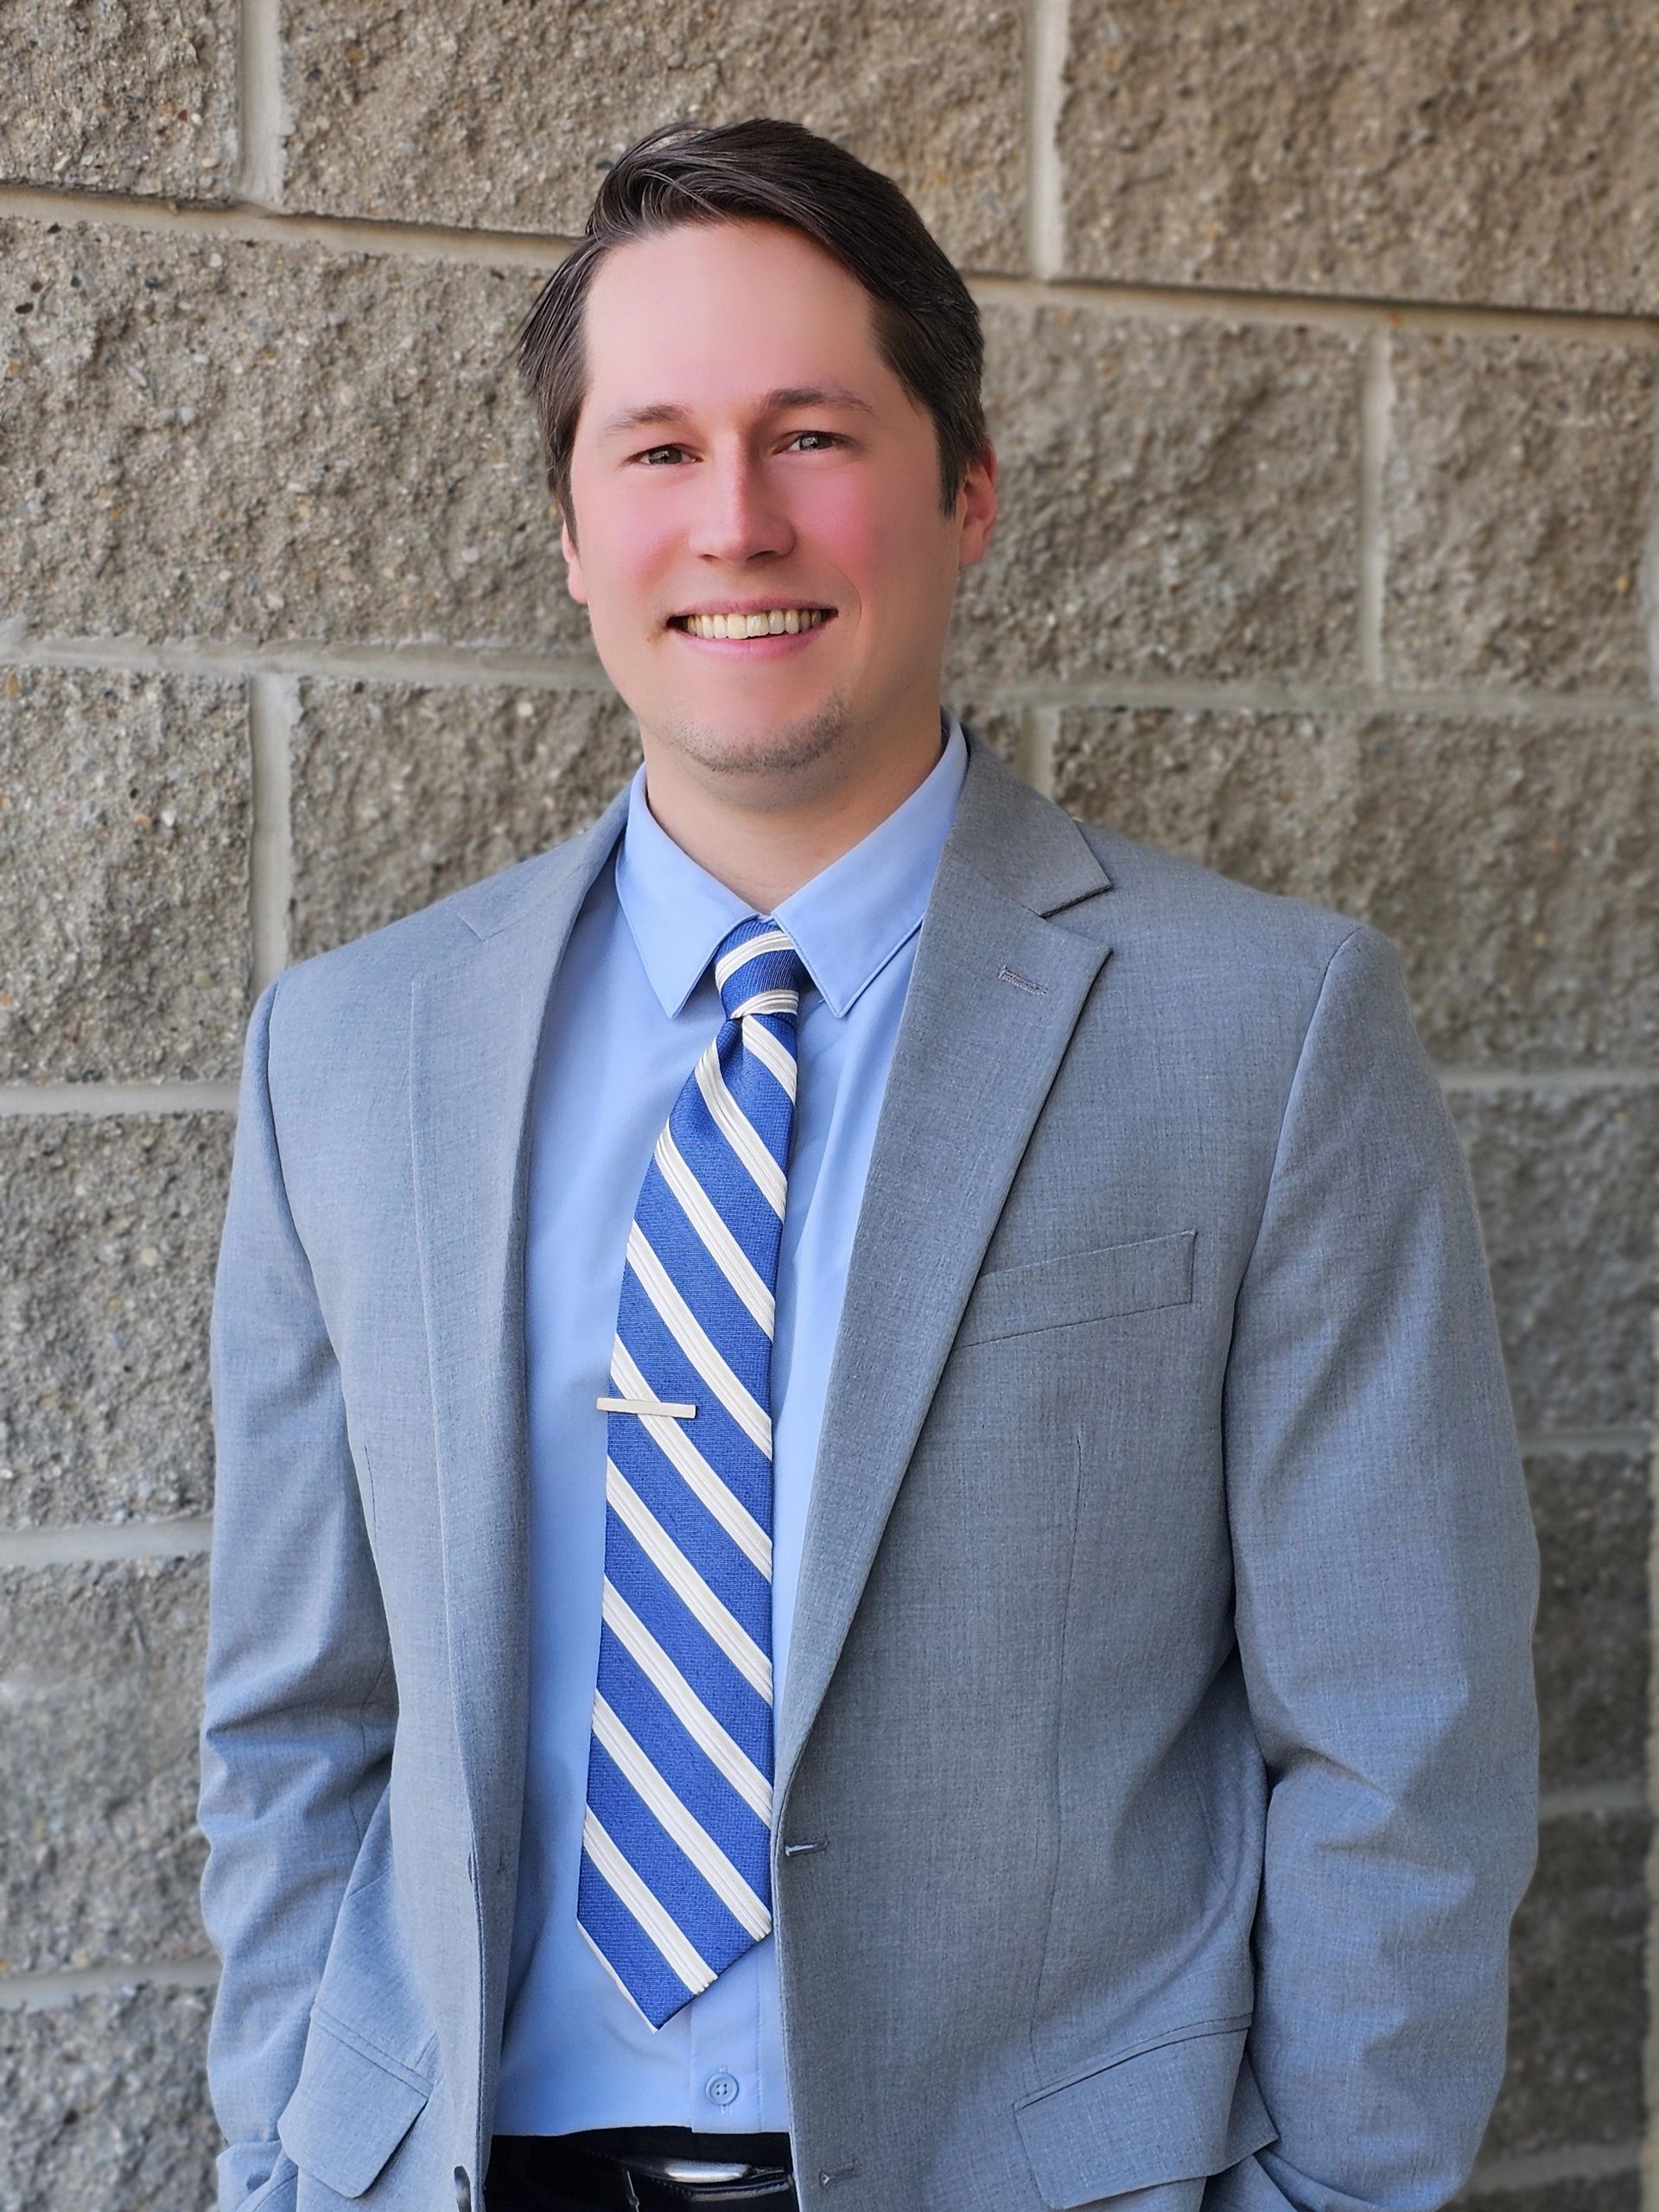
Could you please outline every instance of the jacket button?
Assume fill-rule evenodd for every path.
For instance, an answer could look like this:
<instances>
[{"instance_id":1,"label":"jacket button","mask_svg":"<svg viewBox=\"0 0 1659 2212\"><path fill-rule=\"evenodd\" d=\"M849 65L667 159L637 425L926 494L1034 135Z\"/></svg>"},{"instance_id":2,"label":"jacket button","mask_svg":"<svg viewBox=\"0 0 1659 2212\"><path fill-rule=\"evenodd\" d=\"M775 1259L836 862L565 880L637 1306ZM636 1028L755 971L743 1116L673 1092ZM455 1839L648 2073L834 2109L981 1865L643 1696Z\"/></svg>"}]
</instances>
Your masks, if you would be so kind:
<instances>
[{"instance_id":1,"label":"jacket button","mask_svg":"<svg viewBox=\"0 0 1659 2212\"><path fill-rule=\"evenodd\" d=\"M472 2196L470 2180L465 2169L458 2166L454 2171L454 2182L457 2212L471 2212Z\"/></svg>"}]
</instances>

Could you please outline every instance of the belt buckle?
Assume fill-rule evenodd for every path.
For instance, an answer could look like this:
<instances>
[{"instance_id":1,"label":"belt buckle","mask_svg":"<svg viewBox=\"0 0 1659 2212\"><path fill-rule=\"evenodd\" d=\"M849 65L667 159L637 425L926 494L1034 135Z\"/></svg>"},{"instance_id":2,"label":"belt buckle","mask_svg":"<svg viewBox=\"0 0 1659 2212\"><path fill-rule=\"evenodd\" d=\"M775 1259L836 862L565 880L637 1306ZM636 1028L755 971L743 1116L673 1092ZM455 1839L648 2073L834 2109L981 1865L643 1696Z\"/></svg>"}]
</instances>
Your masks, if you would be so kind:
<instances>
[{"instance_id":1,"label":"belt buckle","mask_svg":"<svg viewBox=\"0 0 1659 2212\"><path fill-rule=\"evenodd\" d=\"M630 2171L669 2182L693 2184L728 2183L745 2179L761 2171L753 2164L690 2160L670 2155L650 2153L630 2153L622 2160Z\"/></svg>"}]
</instances>

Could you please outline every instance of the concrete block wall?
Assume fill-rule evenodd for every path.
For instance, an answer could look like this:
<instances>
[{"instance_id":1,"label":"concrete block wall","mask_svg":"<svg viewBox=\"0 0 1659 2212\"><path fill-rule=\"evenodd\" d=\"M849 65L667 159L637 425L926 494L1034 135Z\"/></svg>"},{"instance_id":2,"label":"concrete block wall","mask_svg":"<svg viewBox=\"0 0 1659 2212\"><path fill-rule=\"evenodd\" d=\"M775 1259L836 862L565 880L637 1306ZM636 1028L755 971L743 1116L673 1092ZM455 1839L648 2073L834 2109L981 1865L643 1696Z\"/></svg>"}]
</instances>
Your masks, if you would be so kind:
<instances>
[{"instance_id":1,"label":"concrete block wall","mask_svg":"<svg viewBox=\"0 0 1659 2212\"><path fill-rule=\"evenodd\" d=\"M1659 828L1659 22L1592 0L1396 0L1336 11L1311 0L728 0L634 10L568 0L176 0L155 8L0 2L0 1159L8 1257L0 1296L0 2212L207 2212L215 2137L201 2068L214 1967L196 1915L195 1746L213 1477L205 1334L245 1014L270 973L569 834L631 772L637 741L565 593L511 333L582 219L603 162L656 121L782 112L837 137L908 188L982 303L1005 507L993 557L963 581L946 690L1024 773L1078 812L1369 918L1394 936L1475 1174L1541 1537L1544 1820L1539 1872L1516 1926L1510 2071L1467 2200L1495 2212L1654 2212L1650 1622L1659 1033L1655 844Z\"/></svg>"}]
</instances>

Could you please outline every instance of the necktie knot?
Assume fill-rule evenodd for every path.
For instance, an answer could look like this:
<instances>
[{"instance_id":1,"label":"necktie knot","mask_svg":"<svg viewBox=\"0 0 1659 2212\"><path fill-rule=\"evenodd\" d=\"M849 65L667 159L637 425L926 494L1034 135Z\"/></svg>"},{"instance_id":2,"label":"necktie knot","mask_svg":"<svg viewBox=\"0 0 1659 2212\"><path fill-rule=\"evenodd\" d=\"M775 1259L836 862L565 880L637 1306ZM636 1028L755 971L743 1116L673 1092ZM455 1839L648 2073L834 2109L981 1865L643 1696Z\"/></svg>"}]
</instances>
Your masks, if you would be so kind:
<instances>
[{"instance_id":1,"label":"necktie knot","mask_svg":"<svg viewBox=\"0 0 1659 2212\"><path fill-rule=\"evenodd\" d=\"M786 931L772 918L751 914L723 938L715 957L715 975L727 1020L735 1020L746 1013L769 1013L792 1020L798 1014L800 994L810 980L806 968Z\"/></svg>"}]
</instances>

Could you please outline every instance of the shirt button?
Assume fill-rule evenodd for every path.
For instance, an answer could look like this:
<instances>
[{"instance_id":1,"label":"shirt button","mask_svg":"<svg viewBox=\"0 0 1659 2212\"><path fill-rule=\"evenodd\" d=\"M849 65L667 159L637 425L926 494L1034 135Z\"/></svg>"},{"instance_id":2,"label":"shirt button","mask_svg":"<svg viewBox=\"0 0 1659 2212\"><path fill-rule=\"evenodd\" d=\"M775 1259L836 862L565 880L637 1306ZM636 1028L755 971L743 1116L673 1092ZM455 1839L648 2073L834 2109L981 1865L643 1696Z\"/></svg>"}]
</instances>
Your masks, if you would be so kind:
<instances>
[{"instance_id":1,"label":"shirt button","mask_svg":"<svg viewBox=\"0 0 1659 2212\"><path fill-rule=\"evenodd\" d=\"M730 2072L721 2071L712 2075L706 2084L705 2094L716 2105L725 2107L732 2103L739 2094L740 2083Z\"/></svg>"}]
</instances>

